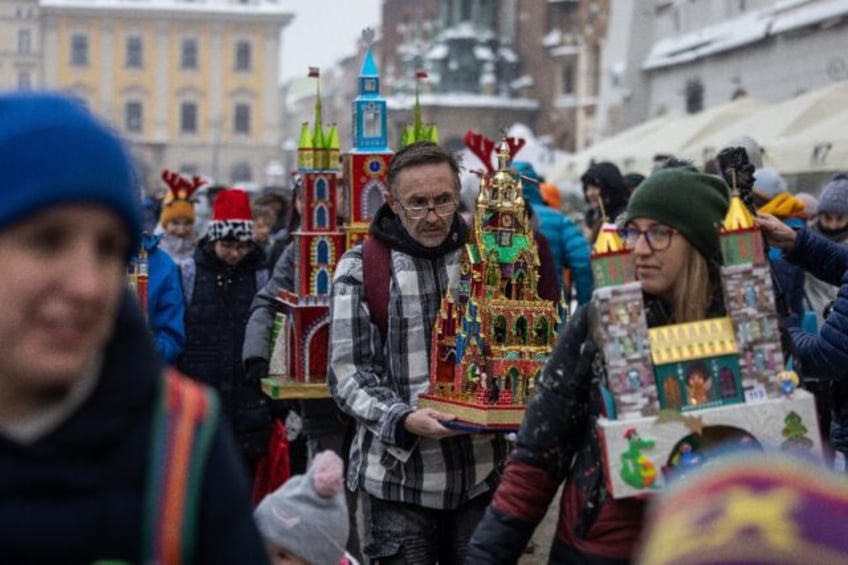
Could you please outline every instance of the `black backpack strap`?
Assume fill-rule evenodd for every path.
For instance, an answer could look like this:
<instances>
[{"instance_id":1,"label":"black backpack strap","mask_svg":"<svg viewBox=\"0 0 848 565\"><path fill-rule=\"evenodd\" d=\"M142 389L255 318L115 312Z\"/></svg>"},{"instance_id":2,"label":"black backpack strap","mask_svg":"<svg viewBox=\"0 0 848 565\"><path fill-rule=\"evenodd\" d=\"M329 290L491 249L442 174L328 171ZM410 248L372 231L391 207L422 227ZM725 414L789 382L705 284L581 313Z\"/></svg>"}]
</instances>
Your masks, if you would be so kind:
<instances>
[{"instance_id":1,"label":"black backpack strap","mask_svg":"<svg viewBox=\"0 0 848 565\"><path fill-rule=\"evenodd\" d=\"M391 251L385 244L371 235L365 239L362 246L363 262L363 280L371 321L379 329L383 342L386 341L388 323L388 305L390 292L391 270Z\"/></svg>"}]
</instances>

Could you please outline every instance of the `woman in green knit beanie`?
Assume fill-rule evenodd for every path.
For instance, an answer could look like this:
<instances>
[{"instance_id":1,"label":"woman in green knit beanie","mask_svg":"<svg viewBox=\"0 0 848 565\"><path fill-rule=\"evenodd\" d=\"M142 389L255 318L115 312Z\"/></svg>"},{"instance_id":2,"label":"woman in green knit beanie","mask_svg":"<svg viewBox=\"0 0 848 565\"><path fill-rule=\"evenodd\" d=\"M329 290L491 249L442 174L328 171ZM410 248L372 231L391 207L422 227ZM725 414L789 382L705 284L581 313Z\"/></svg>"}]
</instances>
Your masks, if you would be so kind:
<instances>
[{"instance_id":1,"label":"woman in green knit beanie","mask_svg":"<svg viewBox=\"0 0 848 565\"><path fill-rule=\"evenodd\" d=\"M636 275L642 283L645 293L660 299L669 309L673 321L679 323L703 319L718 290L719 228L729 206L729 190L724 181L717 177L700 173L687 168L659 170L646 179L634 192L628 205L622 236L632 253Z\"/></svg>"},{"instance_id":2,"label":"woman in green knit beanie","mask_svg":"<svg viewBox=\"0 0 848 565\"><path fill-rule=\"evenodd\" d=\"M557 530L550 552L550 562L619 565L630 564L644 523L645 501L634 498L614 499L607 491L595 422L603 405L598 381L606 386L605 361L591 329L590 304L578 307L559 339L544 368L518 434L518 438L492 502L470 541L466 563L516 562L535 527L565 478ZM657 171L637 187L628 205L622 230L645 294L645 313L649 328L724 315L718 275L718 227L727 212L729 198L727 186L718 178L679 168Z\"/></svg>"}]
</instances>

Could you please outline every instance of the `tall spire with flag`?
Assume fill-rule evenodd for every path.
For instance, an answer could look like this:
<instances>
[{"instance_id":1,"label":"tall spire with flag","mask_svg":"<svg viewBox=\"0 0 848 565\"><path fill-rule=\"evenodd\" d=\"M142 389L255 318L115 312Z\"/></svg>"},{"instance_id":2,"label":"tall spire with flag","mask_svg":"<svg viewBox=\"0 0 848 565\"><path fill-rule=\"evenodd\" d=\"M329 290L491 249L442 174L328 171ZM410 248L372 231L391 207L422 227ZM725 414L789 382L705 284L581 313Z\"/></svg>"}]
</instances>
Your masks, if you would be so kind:
<instances>
[{"instance_id":1,"label":"tall spire with flag","mask_svg":"<svg viewBox=\"0 0 848 565\"><path fill-rule=\"evenodd\" d=\"M435 124L424 125L421 116L420 93L420 84L422 80L428 78L426 71L420 69L415 72L416 83L415 102L413 112L413 124L406 126L403 131L400 146L405 146L418 141L431 141L438 144L438 133Z\"/></svg>"},{"instance_id":2,"label":"tall spire with flag","mask_svg":"<svg viewBox=\"0 0 848 565\"><path fill-rule=\"evenodd\" d=\"M347 191L345 199L347 223L345 227L348 248L366 236L370 224L377 211L384 202L384 194L388 192L387 175L392 152L388 146L387 105L386 99L380 94L380 75L371 49L375 38L375 32L369 28L363 31L362 37L367 46L364 56L358 81L359 93L352 103L353 127L353 146L345 157L346 185Z\"/></svg>"},{"instance_id":3,"label":"tall spire with flag","mask_svg":"<svg viewBox=\"0 0 848 565\"><path fill-rule=\"evenodd\" d=\"M310 67L308 77L316 79L316 90L315 113L312 140L315 153L315 168L320 169L328 168L328 153L322 121L322 109L320 89L320 71L318 67Z\"/></svg>"}]
</instances>

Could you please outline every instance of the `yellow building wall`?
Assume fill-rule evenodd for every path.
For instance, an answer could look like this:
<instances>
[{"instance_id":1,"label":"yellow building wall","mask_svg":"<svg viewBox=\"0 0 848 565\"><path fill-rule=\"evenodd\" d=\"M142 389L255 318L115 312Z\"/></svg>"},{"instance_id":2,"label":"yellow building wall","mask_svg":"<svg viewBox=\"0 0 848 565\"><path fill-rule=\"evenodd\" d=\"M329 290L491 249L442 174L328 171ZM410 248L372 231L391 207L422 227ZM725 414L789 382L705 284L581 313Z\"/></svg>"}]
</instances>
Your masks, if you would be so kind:
<instances>
[{"instance_id":1,"label":"yellow building wall","mask_svg":"<svg viewBox=\"0 0 848 565\"><path fill-rule=\"evenodd\" d=\"M134 20L128 24L115 19L114 32L113 85L115 100L113 117L116 123L123 124L124 103L130 98L127 94L139 92L144 93L142 136L148 136L154 133L156 109L155 103L157 51L155 27L155 22ZM142 41L142 68L128 68L126 64L127 58L127 39L132 36L139 36Z\"/></svg>"},{"instance_id":2,"label":"yellow building wall","mask_svg":"<svg viewBox=\"0 0 848 565\"><path fill-rule=\"evenodd\" d=\"M168 108L167 115L171 117L168 124L170 138L187 137L180 132L180 109L183 99L181 94L187 91L195 91L199 94L195 101L198 106L198 122L197 137L204 140L208 138L210 125L208 117L211 110L208 94L212 87L212 66L218 64L212 52L211 25L204 23L194 23L182 22L178 24L173 24L168 37L168 59L167 68L162 71L167 72L169 92L167 97ZM193 38L197 41L198 57L196 70L181 69L181 53L183 39Z\"/></svg>"},{"instance_id":3,"label":"yellow building wall","mask_svg":"<svg viewBox=\"0 0 848 565\"><path fill-rule=\"evenodd\" d=\"M102 49L99 27L97 23L78 18L67 18L57 22L57 48L58 52L57 71L57 88L64 89L84 90L89 96L87 101L92 109L99 111L103 106L103 96L99 89L99 78L101 74L101 63L102 59L99 55ZM71 66L71 40L75 33L82 33L88 37L88 66Z\"/></svg>"},{"instance_id":4,"label":"yellow building wall","mask_svg":"<svg viewBox=\"0 0 848 565\"><path fill-rule=\"evenodd\" d=\"M261 110L265 105L263 82L263 75L267 59L263 29L244 26L229 26L223 33L224 44L223 61L224 67L223 82L224 104L222 110L222 136L226 141L241 142L259 142L261 138L261 124L265 123ZM235 95L241 91L250 91L253 95L248 100L251 106L250 136L234 135L234 111L236 100ZM251 45L251 64L250 71L236 71L236 43L245 40L249 41Z\"/></svg>"}]
</instances>

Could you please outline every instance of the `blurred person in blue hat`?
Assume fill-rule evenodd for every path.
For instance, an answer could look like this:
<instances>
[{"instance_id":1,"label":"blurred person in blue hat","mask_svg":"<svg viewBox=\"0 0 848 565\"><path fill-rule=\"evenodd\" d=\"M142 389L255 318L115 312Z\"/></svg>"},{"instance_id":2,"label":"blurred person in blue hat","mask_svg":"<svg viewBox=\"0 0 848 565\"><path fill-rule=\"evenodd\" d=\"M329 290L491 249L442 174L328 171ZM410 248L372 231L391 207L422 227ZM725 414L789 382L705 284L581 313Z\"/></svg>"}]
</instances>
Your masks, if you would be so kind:
<instances>
[{"instance_id":1,"label":"blurred person in blue hat","mask_svg":"<svg viewBox=\"0 0 848 565\"><path fill-rule=\"evenodd\" d=\"M587 302L591 296L593 284L590 262L590 246L579 227L565 214L546 205L542 197L540 186L541 178L530 163L525 161L514 161L512 167L521 176L522 194L526 202L531 205L534 214L538 220L538 229L546 238L555 262L554 269L556 274L558 287L564 288L564 271L569 273L576 291L576 298L579 305ZM565 295L570 302L571 290L566 284Z\"/></svg>"},{"instance_id":2,"label":"blurred person in blue hat","mask_svg":"<svg viewBox=\"0 0 848 565\"><path fill-rule=\"evenodd\" d=\"M248 488L228 429L219 425L217 398L210 390L162 368L139 309L126 287L126 263L141 243L141 217L132 164L121 140L79 103L60 94L0 94L0 166L5 178L0 190L0 309L0 531L0 546L5 562L91 563L95 561L213 563L264 562L265 554L251 515Z\"/></svg>"}]
</instances>

